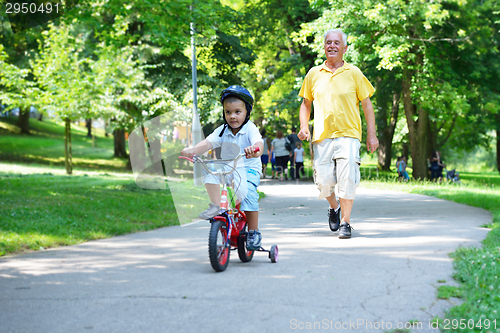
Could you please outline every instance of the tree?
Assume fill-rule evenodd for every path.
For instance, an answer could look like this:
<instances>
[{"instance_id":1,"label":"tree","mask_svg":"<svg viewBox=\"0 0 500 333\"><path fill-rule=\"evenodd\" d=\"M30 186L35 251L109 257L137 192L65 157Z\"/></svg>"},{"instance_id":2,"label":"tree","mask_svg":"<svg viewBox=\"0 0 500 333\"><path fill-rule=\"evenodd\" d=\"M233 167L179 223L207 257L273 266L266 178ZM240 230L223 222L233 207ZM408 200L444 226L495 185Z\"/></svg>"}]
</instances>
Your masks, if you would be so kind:
<instances>
[{"instance_id":1,"label":"tree","mask_svg":"<svg viewBox=\"0 0 500 333\"><path fill-rule=\"evenodd\" d=\"M307 43L300 44L294 37L300 30L302 23L312 21L318 17L322 6L312 7L307 0L284 1L280 0L257 0L247 2L241 11L246 15L241 36L244 44L255 52L256 60L252 67L248 68L244 67L242 74L249 88L255 92L256 103L254 119L257 124L268 129L269 134L281 128L289 131L291 126L298 126L298 111L301 101L298 95L302 78L310 67L314 64L316 56Z\"/></svg>"},{"instance_id":2,"label":"tree","mask_svg":"<svg viewBox=\"0 0 500 333\"><path fill-rule=\"evenodd\" d=\"M44 32L45 40L41 46L39 55L32 64L34 76L42 89L39 102L44 110L51 110L65 122L65 163L67 175L72 173L71 120L87 118L89 114L91 99L90 94L92 85L84 68L87 62L86 58L81 60L79 56L82 49L82 41L72 35L70 26L62 24L59 26L51 25L50 29Z\"/></svg>"},{"instance_id":3,"label":"tree","mask_svg":"<svg viewBox=\"0 0 500 333\"><path fill-rule=\"evenodd\" d=\"M2 45L0 43L0 100L4 104L10 105L11 107L16 106L20 108L18 125L20 128L21 133L30 134L29 127L29 119L30 107L37 105L37 98L40 92L35 82L29 79L31 73L29 69L21 69L14 65L6 62L7 56Z\"/></svg>"},{"instance_id":4,"label":"tree","mask_svg":"<svg viewBox=\"0 0 500 333\"><path fill-rule=\"evenodd\" d=\"M486 0L469 2L470 7L463 11L457 16L453 16L451 24L462 26L461 35L470 36L465 47L456 47L453 51L454 56L452 65L464 83L468 102L471 106L463 118L459 117L456 124L460 129L460 135L453 136L449 139L455 147L463 147L469 150L479 145L489 149L490 143L490 131L496 132L496 147L497 167L500 172L500 89L498 83L498 78L500 74L500 12L497 1Z\"/></svg>"},{"instance_id":5,"label":"tree","mask_svg":"<svg viewBox=\"0 0 500 333\"><path fill-rule=\"evenodd\" d=\"M421 179L426 178L428 174L426 160L432 150L437 149L449 140L458 119L464 118L470 107L469 101L464 91L468 84L453 65L454 57L453 50L467 48L472 35L472 29L478 28L477 23L468 27L460 17L464 15L477 16L479 4L452 0L437 2L410 2L399 0L387 0L352 2L341 0L332 0L329 7L319 19L303 27L302 34L307 36L316 31L341 26L350 36L349 41L354 48L359 47L359 51L355 51L349 55L351 61L356 64L376 66L379 71L386 70L395 71L396 77L401 83L401 96L409 131L414 178Z\"/></svg>"},{"instance_id":6,"label":"tree","mask_svg":"<svg viewBox=\"0 0 500 333\"><path fill-rule=\"evenodd\" d=\"M401 97L400 82L396 77L395 73L388 71L381 71L380 75L375 81L375 87L377 92L375 96L376 121L379 137L378 160L378 168L381 170L390 171L392 156L392 145L399 114L399 109Z\"/></svg>"},{"instance_id":7,"label":"tree","mask_svg":"<svg viewBox=\"0 0 500 333\"><path fill-rule=\"evenodd\" d=\"M80 26L80 30L88 36L85 48L94 61L98 58L96 45L111 46L118 50L129 47L133 49L133 57L140 62L147 81L151 83L150 89L164 89L174 96L177 103L187 106L192 103L191 74L191 62L185 51L190 44L190 21L195 23L198 58L198 87L200 116L203 122L213 121L213 110L218 102L218 94L223 86L236 83L235 69L241 63L250 63L254 60L250 51L241 46L238 38L232 34L234 30L233 25L237 25L240 15L218 1L206 1L202 2L162 0L155 2L154 6L140 1L124 2L113 0L104 3L88 0L79 5L78 9L64 16L64 21Z\"/></svg>"},{"instance_id":8,"label":"tree","mask_svg":"<svg viewBox=\"0 0 500 333\"><path fill-rule=\"evenodd\" d=\"M94 97L93 106L97 111L100 117L110 121L113 131L115 147L114 153L115 157L129 158L125 144L125 132L129 133L147 120L164 113L171 113L171 120L176 120L177 115L185 113L186 109L182 107L165 87L154 87L153 83L146 78L147 69L153 69L154 65L147 65L135 56L137 49L129 46L118 49L113 45L106 45L102 42L95 51L98 60L91 62L90 68L93 76Z\"/></svg>"},{"instance_id":9,"label":"tree","mask_svg":"<svg viewBox=\"0 0 500 333\"><path fill-rule=\"evenodd\" d=\"M18 106L20 110L18 124L22 133L30 134L29 125L30 107L36 104L28 105L29 102L36 102L34 96L27 96L33 88L37 88L31 73L30 61L37 52L38 44L38 40L41 35L42 28L38 27L18 32L14 34L11 29L10 23L7 23L6 16L0 14L0 44L3 50L3 58L2 62L7 65L11 65L20 70L21 76L16 75L9 79L9 89L12 93L14 90L18 92L18 97L12 106ZM14 73L10 71L11 76Z\"/></svg>"}]
</instances>

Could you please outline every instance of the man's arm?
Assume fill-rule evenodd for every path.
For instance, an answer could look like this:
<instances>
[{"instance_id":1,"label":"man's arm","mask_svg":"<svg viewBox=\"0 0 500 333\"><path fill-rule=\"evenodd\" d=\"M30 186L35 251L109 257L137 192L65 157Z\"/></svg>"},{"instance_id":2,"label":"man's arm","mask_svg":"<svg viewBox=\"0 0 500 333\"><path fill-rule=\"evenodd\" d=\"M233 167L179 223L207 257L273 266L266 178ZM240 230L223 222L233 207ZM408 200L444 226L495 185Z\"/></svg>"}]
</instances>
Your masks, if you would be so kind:
<instances>
[{"instance_id":1,"label":"man's arm","mask_svg":"<svg viewBox=\"0 0 500 333\"><path fill-rule=\"evenodd\" d=\"M375 120L374 112L373 107L371 101L369 97L368 97L361 102L367 124L367 139L366 143L367 145L367 149L371 154L378 148L379 142L376 135Z\"/></svg>"},{"instance_id":2,"label":"man's arm","mask_svg":"<svg viewBox=\"0 0 500 333\"><path fill-rule=\"evenodd\" d=\"M303 97L303 101L300 107L299 120L300 118L300 130L297 136L301 140L309 140L310 133L309 130L309 122L311 109L312 101L309 100Z\"/></svg>"}]
</instances>

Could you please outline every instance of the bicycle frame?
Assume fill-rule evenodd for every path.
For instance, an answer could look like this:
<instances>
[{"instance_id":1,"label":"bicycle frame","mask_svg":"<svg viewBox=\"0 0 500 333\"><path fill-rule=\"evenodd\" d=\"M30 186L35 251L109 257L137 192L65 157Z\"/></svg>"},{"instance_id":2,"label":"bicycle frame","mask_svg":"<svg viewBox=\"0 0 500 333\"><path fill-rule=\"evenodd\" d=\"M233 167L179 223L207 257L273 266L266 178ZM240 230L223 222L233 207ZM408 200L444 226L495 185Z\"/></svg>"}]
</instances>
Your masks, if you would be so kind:
<instances>
[{"instance_id":1,"label":"bicycle frame","mask_svg":"<svg viewBox=\"0 0 500 333\"><path fill-rule=\"evenodd\" d=\"M213 269L218 272L224 271L228 265L230 250L238 250L238 256L242 262L248 262L252 260L255 251L268 252L271 262L276 263L278 259L278 245L272 245L271 249L267 250L263 248L248 250L246 243L247 234L245 230L247 223L246 214L240 210L240 203L237 198L236 189L231 199L234 206L229 203L227 183L227 176L236 171L237 162L246 154L244 153L238 155L235 159L229 160L216 160L217 163L234 162L229 171L220 170L220 171L211 170L207 167L206 162L194 154L192 159L182 156L179 157L190 161L194 163L200 163L206 172L213 175L220 176L222 181L221 200L220 206L221 210L218 215L210 219L211 225L209 236L209 258ZM258 152L258 147L253 151ZM236 195L236 202L233 201ZM224 240L224 232L226 235Z\"/></svg>"},{"instance_id":2,"label":"bicycle frame","mask_svg":"<svg viewBox=\"0 0 500 333\"><path fill-rule=\"evenodd\" d=\"M229 203L227 183L227 176L236 171L236 167L239 160L247 154L243 153L238 155L235 159L227 160L216 160L217 163L233 162L233 165L229 171L214 171L209 169L206 162L198 156L194 155L192 159L182 156L179 157L190 161L194 163L200 163L206 172L221 177L221 182L223 185L221 192L221 204L220 206L223 211L212 219L222 221L227 224L226 225L228 229L227 232L227 236L224 247L237 246L237 239L246 224L246 214L240 210L240 203L237 198L233 208ZM234 194L231 201L234 202ZM236 233L232 231L236 229Z\"/></svg>"}]
</instances>

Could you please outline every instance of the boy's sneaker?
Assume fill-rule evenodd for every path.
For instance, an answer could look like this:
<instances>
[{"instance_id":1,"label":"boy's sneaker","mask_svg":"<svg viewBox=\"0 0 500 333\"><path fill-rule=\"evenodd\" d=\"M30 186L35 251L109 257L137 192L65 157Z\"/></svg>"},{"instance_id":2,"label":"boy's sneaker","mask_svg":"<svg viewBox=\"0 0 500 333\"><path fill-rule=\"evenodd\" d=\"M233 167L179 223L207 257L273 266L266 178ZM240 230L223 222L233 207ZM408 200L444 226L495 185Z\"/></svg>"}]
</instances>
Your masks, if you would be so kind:
<instances>
[{"instance_id":1,"label":"boy's sneaker","mask_svg":"<svg viewBox=\"0 0 500 333\"><path fill-rule=\"evenodd\" d=\"M331 208L330 207L328 213L329 221L329 225L330 229L334 232L338 231L340 223L341 217L341 211L340 206L335 214L335 209Z\"/></svg>"},{"instance_id":2,"label":"boy's sneaker","mask_svg":"<svg viewBox=\"0 0 500 333\"><path fill-rule=\"evenodd\" d=\"M262 236L259 230L251 230L248 232L247 239L247 250L251 250L251 251L255 250L259 250L261 248L261 244Z\"/></svg>"},{"instance_id":3,"label":"boy's sneaker","mask_svg":"<svg viewBox=\"0 0 500 333\"><path fill-rule=\"evenodd\" d=\"M201 219L207 219L207 220L212 218L219 214L220 210L220 206L210 203L209 206L209 208L200 214L199 217Z\"/></svg>"},{"instance_id":4,"label":"boy's sneaker","mask_svg":"<svg viewBox=\"0 0 500 333\"><path fill-rule=\"evenodd\" d=\"M339 231L339 235L338 235L340 239L344 239L351 238L351 225L344 221L340 225Z\"/></svg>"}]
</instances>

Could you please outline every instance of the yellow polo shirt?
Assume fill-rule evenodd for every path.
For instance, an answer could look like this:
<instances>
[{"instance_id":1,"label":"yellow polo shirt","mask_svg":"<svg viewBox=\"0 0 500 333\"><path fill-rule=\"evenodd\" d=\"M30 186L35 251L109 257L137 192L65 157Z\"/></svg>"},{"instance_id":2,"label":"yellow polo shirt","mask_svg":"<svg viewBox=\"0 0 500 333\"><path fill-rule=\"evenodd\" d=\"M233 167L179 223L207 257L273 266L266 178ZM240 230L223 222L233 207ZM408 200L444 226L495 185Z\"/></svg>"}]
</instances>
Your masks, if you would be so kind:
<instances>
[{"instance_id":1,"label":"yellow polo shirt","mask_svg":"<svg viewBox=\"0 0 500 333\"><path fill-rule=\"evenodd\" d=\"M361 141L362 133L361 120L359 110L359 102L373 95L375 89L358 68L344 61L344 65L333 73L326 65L326 61L322 65L311 68L305 78L299 96L303 97L313 102L314 110L314 125L313 142L329 138L349 137L356 138Z\"/></svg>"}]
</instances>

